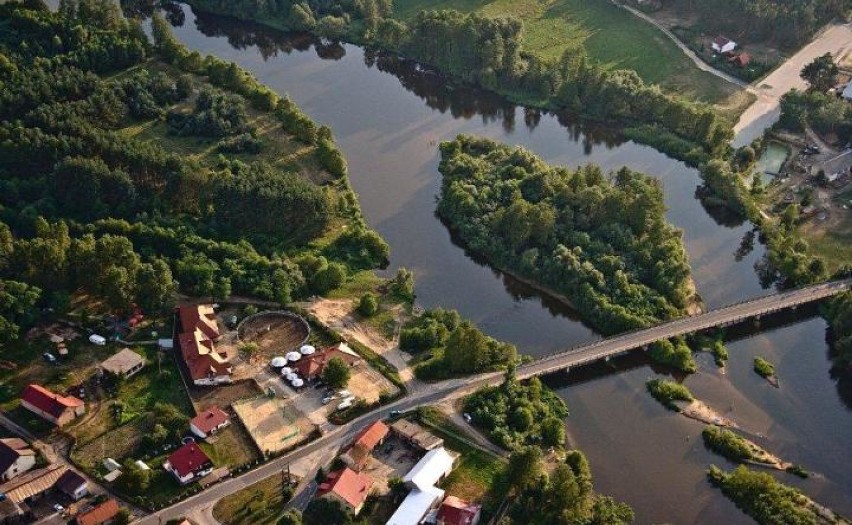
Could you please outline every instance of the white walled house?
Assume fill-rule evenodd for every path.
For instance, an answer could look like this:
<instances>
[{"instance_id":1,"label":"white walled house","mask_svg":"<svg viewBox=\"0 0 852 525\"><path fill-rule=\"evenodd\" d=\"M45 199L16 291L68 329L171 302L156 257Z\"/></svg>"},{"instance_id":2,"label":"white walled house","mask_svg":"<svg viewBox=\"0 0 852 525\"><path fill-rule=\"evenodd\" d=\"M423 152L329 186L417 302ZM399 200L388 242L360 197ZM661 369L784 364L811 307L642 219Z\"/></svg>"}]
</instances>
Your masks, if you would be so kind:
<instances>
[{"instance_id":1,"label":"white walled house","mask_svg":"<svg viewBox=\"0 0 852 525\"><path fill-rule=\"evenodd\" d=\"M34 467L36 462L36 453L26 442L18 438L10 438L6 439L0 439L0 481L8 481L28 471Z\"/></svg>"},{"instance_id":2,"label":"white walled house","mask_svg":"<svg viewBox=\"0 0 852 525\"><path fill-rule=\"evenodd\" d=\"M736 42L722 36L717 36L713 41L711 46L714 51L721 54L731 53L737 46Z\"/></svg>"}]
</instances>

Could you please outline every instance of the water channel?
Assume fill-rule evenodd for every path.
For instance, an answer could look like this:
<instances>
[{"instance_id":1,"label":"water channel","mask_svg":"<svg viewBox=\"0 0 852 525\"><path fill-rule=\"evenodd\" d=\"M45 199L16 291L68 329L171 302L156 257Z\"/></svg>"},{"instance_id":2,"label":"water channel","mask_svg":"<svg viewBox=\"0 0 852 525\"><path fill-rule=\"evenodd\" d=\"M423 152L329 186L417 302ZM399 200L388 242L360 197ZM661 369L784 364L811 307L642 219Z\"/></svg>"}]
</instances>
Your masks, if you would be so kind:
<instances>
[{"instance_id":1,"label":"water channel","mask_svg":"<svg viewBox=\"0 0 852 525\"><path fill-rule=\"evenodd\" d=\"M391 270L403 265L415 271L419 305L456 308L491 335L515 343L523 354L538 355L599 338L564 306L487 267L460 248L434 214L439 184L437 143L463 133L477 134L529 148L549 162L572 166L592 162L612 170L624 165L657 177L664 183L669 220L683 230L697 287L709 308L767 293L755 269L764 252L748 224L736 223L705 209L695 195L700 182L697 171L646 146L624 141L602 127L583 123L574 118L526 111L487 93L456 86L414 65L372 55L354 45L318 44L308 38L288 36L258 26L207 15L197 16L184 5L181 25L174 32L189 48L237 62L279 93L286 93L316 121L330 126L349 163L351 179L369 223L391 244ZM731 358L725 375L719 373L707 354L699 356L701 370L685 380L697 396L740 423L770 450L817 473L807 481L781 474L783 481L800 487L815 499L849 516L852 510L852 403L831 377L824 320L811 314L801 313L766 331L750 330L729 344ZM705 480L704 471L711 462L729 468L734 465L706 451L699 436L703 425L662 409L644 391L644 381L658 373L640 359L628 358L599 368L547 378L569 404L568 432L572 442L590 458L597 490L629 503L636 511L638 523L748 523L752 522ZM782 388L774 389L751 371L751 360L756 354L775 362Z\"/></svg>"}]
</instances>

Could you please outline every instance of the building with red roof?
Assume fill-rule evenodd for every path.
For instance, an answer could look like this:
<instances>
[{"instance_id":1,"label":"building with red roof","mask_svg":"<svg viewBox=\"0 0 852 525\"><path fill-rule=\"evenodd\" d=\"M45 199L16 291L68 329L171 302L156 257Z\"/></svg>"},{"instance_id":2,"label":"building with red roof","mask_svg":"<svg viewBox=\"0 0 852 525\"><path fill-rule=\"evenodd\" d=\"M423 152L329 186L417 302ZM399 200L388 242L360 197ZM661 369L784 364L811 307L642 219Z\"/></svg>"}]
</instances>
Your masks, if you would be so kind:
<instances>
[{"instance_id":1,"label":"building with red roof","mask_svg":"<svg viewBox=\"0 0 852 525\"><path fill-rule=\"evenodd\" d=\"M178 323L175 339L175 345L180 351L190 377L195 385L215 385L231 382L232 367L226 353L221 353L216 350L215 343L221 336L213 307L209 305L191 305L178 307L175 312Z\"/></svg>"},{"instance_id":2,"label":"building with red roof","mask_svg":"<svg viewBox=\"0 0 852 525\"><path fill-rule=\"evenodd\" d=\"M362 470L366 465L369 458L374 448L383 443L390 430L388 426L381 421L376 421L364 429L358 434L348 451L341 456L341 460L350 467L358 471Z\"/></svg>"},{"instance_id":3,"label":"building with red roof","mask_svg":"<svg viewBox=\"0 0 852 525\"><path fill-rule=\"evenodd\" d=\"M192 442L184 445L179 448L172 453L163 464L165 470L171 472L180 483L184 485L208 475L213 469L213 464L210 459L196 443Z\"/></svg>"},{"instance_id":4,"label":"building with red roof","mask_svg":"<svg viewBox=\"0 0 852 525\"><path fill-rule=\"evenodd\" d=\"M472 504L454 496L447 496L438 509L437 518L437 525L475 525L479 522L482 505Z\"/></svg>"},{"instance_id":5,"label":"building with red roof","mask_svg":"<svg viewBox=\"0 0 852 525\"><path fill-rule=\"evenodd\" d=\"M79 513L76 517L76 521L77 525L101 525L109 522L114 519L121 509L115 499L109 499L87 511Z\"/></svg>"},{"instance_id":6,"label":"building with red roof","mask_svg":"<svg viewBox=\"0 0 852 525\"><path fill-rule=\"evenodd\" d=\"M310 380L320 377L325 367L330 360L334 358L339 358L345 362L348 366L353 367L361 362L361 358L349 346L344 343L338 343L337 345L321 349L313 354L304 356L295 363L291 365L295 372L305 379Z\"/></svg>"},{"instance_id":7,"label":"building with red roof","mask_svg":"<svg viewBox=\"0 0 852 525\"><path fill-rule=\"evenodd\" d=\"M206 409L190 420L190 429L194 434L203 439L212 434L229 425L229 415L219 407L214 406Z\"/></svg>"},{"instance_id":8,"label":"building with red roof","mask_svg":"<svg viewBox=\"0 0 852 525\"><path fill-rule=\"evenodd\" d=\"M39 385L31 384L25 388L21 396L21 405L28 410L51 422L60 427L64 425L85 413L85 405L83 401L73 396L62 396L54 393Z\"/></svg>"},{"instance_id":9,"label":"building with red roof","mask_svg":"<svg viewBox=\"0 0 852 525\"><path fill-rule=\"evenodd\" d=\"M351 511L356 515L360 512L374 482L372 478L368 475L356 472L348 468L342 470L330 473L324 482L320 484L318 491L318 497L325 497L339 502Z\"/></svg>"},{"instance_id":10,"label":"building with red roof","mask_svg":"<svg viewBox=\"0 0 852 525\"><path fill-rule=\"evenodd\" d=\"M751 56L746 52L742 52L730 58L730 62L734 65L740 68L744 68L744 67L748 66L751 60Z\"/></svg>"}]
</instances>

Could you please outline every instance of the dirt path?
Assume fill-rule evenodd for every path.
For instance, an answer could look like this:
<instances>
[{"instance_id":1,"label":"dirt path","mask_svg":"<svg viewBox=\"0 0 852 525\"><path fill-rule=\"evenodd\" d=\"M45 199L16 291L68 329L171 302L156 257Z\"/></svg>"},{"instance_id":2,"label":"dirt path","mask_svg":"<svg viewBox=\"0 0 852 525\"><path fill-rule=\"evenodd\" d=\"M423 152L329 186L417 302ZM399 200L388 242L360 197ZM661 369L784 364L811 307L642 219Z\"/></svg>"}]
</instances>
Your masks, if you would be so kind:
<instances>
[{"instance_id":1,"label":"dirt path","mask_svg":"<svg viewBox=\"0 0 852 525\"><path fill-rule=\"evenodd\" d=\"M476 428L467 422L462 415L460 400L456 399L449 399L435 406L442 412L447 415L452 423L465 432L467 438L480 447L502 457L508 457L508 452L490 441L489 439Z\"/></svg>"},{"instance_id":2,"label":"dirt path","mask_svg":"<svg viewBox=\"0 0 852 525\"><path fill-rule=\"evenodd\" d=\"M663 33L676 44L687 57L701 70L712 74L717 77L746 90L756 93L749 84L717 69L711 66L704 61L674 34L663 25L653 18L642 12L628 5L618 4L623 8L630 12L639 18L653 25Z\"/></svg>"},{"instance_id":3,"label":"dirt path","mask_svg":"<svg viewBox=\"0 0 852 525\"><path fill-rule=\"evenodd\" d=\"M354 301L346 299L329 299L319 298L308 304L306 309L313 314L322 322L347 337L355 340L381 355L397 369L402 380L410 391L415 391L425 385L414 377L412 368L408 364L409 356L400 350L396 340L389 340L373 328L356 320L351 313L354 308Z\"/></svg>"}]
</instances>

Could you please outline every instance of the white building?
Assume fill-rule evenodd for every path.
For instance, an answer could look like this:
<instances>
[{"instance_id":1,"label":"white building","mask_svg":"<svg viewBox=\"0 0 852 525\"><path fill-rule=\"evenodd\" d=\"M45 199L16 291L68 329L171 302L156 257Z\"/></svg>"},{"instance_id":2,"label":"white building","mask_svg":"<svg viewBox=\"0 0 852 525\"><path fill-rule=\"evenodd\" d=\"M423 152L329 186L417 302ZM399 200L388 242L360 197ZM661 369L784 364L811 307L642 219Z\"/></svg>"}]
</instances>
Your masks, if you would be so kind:
<instances>
[{"instance_id":1,"label":"white building","mask_svg":"<svg viewBox=\"0 0 852 525\"><path fill-rule=\"evenodd\" d=\"M385 525L418 525L422 523L431 510L437 508L444 496L445 491L433 486L425 490L413 489L403 501Z\"/></svg>"},{"instance_id":2,"label":"white building","mask_svg":"<svg viewBox=\"0 0 852 525\"><path fill-rule=\"evenodd\" d=\"M18 438L10 438L6 439L0 439L0 481L8 481L28 471L34 467L36 462L36 453L26 442Z\"/></svg>"},{"instance_id":3,"label":"white building","mask_svg":"<svg viewBox=\"0 0 852 525\"><path fill-rule=\"evenodd\" d=\"M717 36L712 43L712 49L716 52L722 54L732 52L737 46L736 42L732 41L725 37L721 36Z\"/></svg>"},{"instance_id":4,"label":"white building","mask_svg":"<svg viewBox=\"0 0 852 525\"><path fill-rule=\"evenodd\" d=\"M421 459L403 478L403 482L411 489L419 489L423 491L435 485L452 471L455 461L455 457L448 452L444 447L440 447L427 452Z\"/></svg>"}]
</instances>

